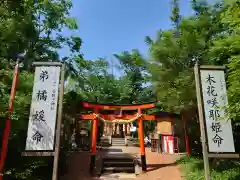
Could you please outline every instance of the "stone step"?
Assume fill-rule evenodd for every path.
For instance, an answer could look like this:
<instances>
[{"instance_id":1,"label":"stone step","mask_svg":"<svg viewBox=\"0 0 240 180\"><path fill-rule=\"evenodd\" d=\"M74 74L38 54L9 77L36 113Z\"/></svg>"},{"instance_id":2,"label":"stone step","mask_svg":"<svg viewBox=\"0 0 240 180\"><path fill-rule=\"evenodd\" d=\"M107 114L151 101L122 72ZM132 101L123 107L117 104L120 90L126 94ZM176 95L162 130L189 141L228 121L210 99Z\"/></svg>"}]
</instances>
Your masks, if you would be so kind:
<instances>
[{"instance_id":1,"label":"stone step","mask_svg":"<svg viewBox=\"0 0 240 180\"><path fill-rule=\"evenodd\" d=\"M117 146L126 146L125 142L125 138L112 138L112 144L108 144L110 143L109 138L110 137L102 137L101 140L102 146L110 146L108 145ZM134 142L133 141L129 141L128 139L127 144L129 146L133 146L134 144Z\"/></svg>"},{"instance_id":2,"label":"stone step","mask_svg":"<svg viewBox=\"0 0 240 180\"><path fill-rule=\"evenodd\" d=\"M112 146L127 146L124 144L112 144Z\"/></svg>"},{"instance_id":3,"label":"stone step","mask_svg":"<svg viewBox=\"0 0 240 180\"><path fill-rule=\"evenodd\" d=\"M127 162L120 162L116 161L118 162L114 161L104 161L103 163L103 167L106 167L104 168L109 167L134 167L134 162L133 161Z\"/></svg>"},{"instance_id":4,"label":"stone step","mask_svg":"<svg viewBox=\"0 0 240 180\"><path fill-rule=\"evenodd\" d=\"M123 141L119 141L115 142L117 141L112 141L112 144L125 144L125 141L121 142Z\"/></svg>"},{"instance_id":5,"label":"stone step","mask_svg":"<svg viewBox=\"0 0 240 180\"><path fill-rule=\"evenodd\" d=\"M116 139L112 138L112 141L125 141L125 139Z\"/></svg>"},{"instance_id":6,"label":"stone step","mask_svg":"<svg viewBox=\"0 0 240 180\"><path fill-rule=\"evenodd\" d=\"M112 145L125 145L125 142L112 142Z\"/></svg>"},{"instance_id":7,"label":"stone step","mask_svg":"<svg viewBox=\"0 0 240 180\"><path fill-rule=\"evenodd\" d=\"M133 157L131 154L123 152L110 152L112 151L109 152L103 156L105 157L103 158L124 158L122 159L126 158L130 159L134 159L134 155Z\"/></svg>"},{"instance_id":8,"label":"stone step","mask_svg":"<svg viewBox=\"0 0 240 180\"><path fill-rule=\"evenodd\" d=\"M125 140L112 140L112 143L125 143Z\"/></svg>"},{"instance_id":9,"label":"stone step","mask_svg":"<svg viewBox=\"0 0 240 180\"><path fill-rule=\"evenodd\" d=\"M130 172L134 173L135 171L135 170L134 166L130 167L104 167L103 171L105 172L107 171L110 172L108 171L115 172Z\"/></svg>"},{"instance_id":10,"label":"stone step","mask_svg":"<svg viewBox=\"0 0 240 180\"><path fill-rule=\"evenodd\" d=\"M113 153L105 155L102 159L103 159L103 162L132 162L134 161L134 157L130 155L122 153L123 154L118 153L112 154Z\"/></svg>"},{"instance_id":11,"label":"stone step","mask_svg":"<svg viewBox=\"0 0 240 180\"><path fill-rule=\"evenodd\" d=\"M129 164L134 162L134 158L132 157L117 156L115 157L103 157L102 160L103 158L103 163L108 164L112 163L112 164L116 163L125 164L123 163Z\"/></svg>"},{"instance_id":12,"label":"stone step","mask_svg":"<svg viewBox=\"0 0 240 180\"><path fill-rule=\"evenodd\" d=\"M103 158L103 162L113 162L128 163L133 163L133 159L125 158Z\"/></svg>"},{"instance_id":13,"label":"stone step","mask_svg":"<svg viewBox=\"0 0 240 180\"><path fill-rule=\"evenodd\" d=\"M125 141L112 141L112 143L125 143Z\"/></svg>"},{"instance_id":14,"label":"stone step","mask_svg":"<svg viewBox=\"0 0 240 180\"><path fill-rule=\"evenodd\" d=\"M103 156L102 159L102 167L103 172L110 172L108 171L115 172L119 172L124 173L122 172L134 173L135 171L134 161L135 157L128 153L120 152L109 152L109 153Z\"/></svg>"},{"instance_id":15,"label":"stone step","mask_svg":"<svg viewBox=\"0 0 240 180\"><path fill-rule=\"evenodd\" d=\"M112 142L112 144L125 144L125 142Z\"/></svg>"},{"instance_id":16,"label":"stone step","mask_svg":"<svg viewBox=\"0 0 240 180\"><path fill-rule=\"evenodd\" d=\"M112 140L112 142L125 142L125 140Z\"/></svg>"},{"instance_id":17,"label":"stone step","mask_svg":"<svg viewBox=\"0 0 240 180\"><path fill-rule=\"evenodd\" d=\"M104 161L104 164L108 165L109 164L124 164L128 165L131 164L132 165L134 163L133 160L123 161L115 161L111 160L111 162L109 159L108 161Z\"/></svg>"}]
</instances>

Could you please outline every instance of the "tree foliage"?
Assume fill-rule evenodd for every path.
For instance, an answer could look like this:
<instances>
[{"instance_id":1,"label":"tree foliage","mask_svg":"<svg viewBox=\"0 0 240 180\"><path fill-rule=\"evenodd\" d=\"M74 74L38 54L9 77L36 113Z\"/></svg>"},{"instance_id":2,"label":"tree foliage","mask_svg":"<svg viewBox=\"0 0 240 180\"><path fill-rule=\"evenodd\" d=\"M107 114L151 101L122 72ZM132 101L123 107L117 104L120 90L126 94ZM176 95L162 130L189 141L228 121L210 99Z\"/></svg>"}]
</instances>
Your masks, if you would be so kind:
<instances>
[{"instance_id":1,"label":"tree foliage","mask_svg":"<svg viewBox=\"0 0 240 180\"><path fill-rule=\"evenodd\" d=\"M80 106L80 101L85 101L97 103L120 104L134 104L158 101L159 106L152 111L165 111L195 115L197 106L196 101L193 67L197 61L201 64L224 65L228 66L227 85L229 96L229 111L232 118L238 122L240 115L240 90L240 58L239 53L240 47L239 0L220 2L211 5L204 1L192 0L192 8L195 13L189 17L181 16L179 6L179 1L175 0L171 2L172 13L170 17L173 26L166 30L158 30L156 39L146 38L149 48L149 57L144 57L136 48L129 52L124 51L114 55L114 60L121 66L112 68L107 58L102 58L90 60L85 59L81 51L82 39L77 36L64 36L61 31L66 28L72 30L79 28L76 22L70 15L71 0L24 0L14 1L2 0L0 4L0 120L1 136L7 119L8 105L14 65L18 57L21 61L20 73L14 107L8 157L5 172L11 174L19 179L42 179L46 180L46 176L40 177L41 171L52 163L50 159L38 158L28 159L20 155L24 149L30 106L33 77L32 61L60 61L66 63L66 82L63 113L64 117L73 118L83 110ZM70 55L59 60L59 52L63 48L70 49ZM143 125L149 130L154 129L154 123L148 122ZM113 75L119 72L111 73L110 69L121 70L124 74L120 76Z\"/></svg>"},{"instance_id":2,"label":"tree foliage","mask_svg":"<svg viewBox=\"0 0 240 180\"><path fill-rule=\"evenodd\" d=\"M240 105L239 101L240 95L240 57L239 53L240 47L240 15L239 11L240 7L239 0L230 1L224 5L224 10L221 14L221 22L224 29L221 35L220 35L213 41L213 45L210 50L209 55L212 59L214 61L219 64L219 63L228 66L228 83L229 105L229 113L233 119L239 120L240 114Z\"/></svg>"},{"instance_id":3,"label":"tree foliage","mask_svg":"<svg viewBox=\"0 0 240 180\"><path fill-rule=\"evenodd\" d=\"M187 17L180 18L178 3L177 1L173 1L173 8L171 19L173 22L173 28L165 31L161 30L158 32L156 40L151 40L150 49L150 54L152 58L152 62L148 65L151 72L153 85L156 90L158 99L165 110L180 113L188 109L196 108L196 98L193 67L197 60L201 64L212 64L212 62L208 60L207 54L214 39L221 30L220 19L221 8L217 8L214 6L206 5L206 3L199 3L192 0L193 8L197 14Z\"/></svg>"},{"instance_id":4,"label":"tree foliage","mask_svg":"<svg viewBox=\"0 0 240 180\"><path fill-rule=\"evenodd\" d=\"M14 105L14 111L12 115L12 120L11 135L9 141L8 155L4 172L19 179L37 179L37 177L47 180L46 176L40 174L37 169L46 166L51 159L47 158L30 158L22 157L20 153L24 152L30 105L33 77L32 61L59 61L58 52L62 47L68 48L72 51L72 55L62 60L63 61L68 61L68 69L70 69L71 62L70 60L81 55L80 51L81 41L80 37L67 37L62 35L61 31L65 28L72 30L77 28L77 22L69 16L69 11L72 5L71 1L67 0L56 1L48 0L40 0L36 1L30 0L25 0L13 1L3 0L0 4L0 119L1 139L7 116L9 97L12 81L14 65L17 59L21 59L21 65L20 72Z\"/></svg>"}]
</instances>

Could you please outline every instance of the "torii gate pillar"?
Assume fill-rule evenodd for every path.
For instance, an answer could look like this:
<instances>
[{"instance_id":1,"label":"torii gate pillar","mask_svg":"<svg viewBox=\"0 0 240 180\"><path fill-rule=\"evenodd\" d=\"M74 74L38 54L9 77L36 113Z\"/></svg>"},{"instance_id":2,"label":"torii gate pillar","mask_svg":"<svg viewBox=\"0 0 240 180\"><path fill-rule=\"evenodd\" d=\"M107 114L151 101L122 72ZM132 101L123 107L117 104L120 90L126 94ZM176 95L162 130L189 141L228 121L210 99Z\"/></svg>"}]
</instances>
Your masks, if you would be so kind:
<instances>
[{"instance_id":1,"label":"torii gate pillar","mask_svg":"<svg viewBox=\"0 0 240 180\"><path fill-rule=\"evenodd\" d=\"M138 120L138 134L140 143L140 147L141 157L142 170L145 171L147 170L146 161L145 151L144 138L144 132L143 121L141 117ZM138 112L140 115L142 112L142 111L139 107Z\"/></svg>"},{"instance_id":2,"label":"torii gate pillar","mask_svg":"<svg viewBox=\"0 0 240 180\"><path fill-rule=\"evenodd\" d=\"M92 131L92 139L91 146L92 152L91 150L90 166L90 171L92 174L95 166L96 156L96 148L98 132L98 119L96 116L93 120ZM94 112L96 113L99 111L96 109L94 109Z\"/></svg>"}]
</instances>

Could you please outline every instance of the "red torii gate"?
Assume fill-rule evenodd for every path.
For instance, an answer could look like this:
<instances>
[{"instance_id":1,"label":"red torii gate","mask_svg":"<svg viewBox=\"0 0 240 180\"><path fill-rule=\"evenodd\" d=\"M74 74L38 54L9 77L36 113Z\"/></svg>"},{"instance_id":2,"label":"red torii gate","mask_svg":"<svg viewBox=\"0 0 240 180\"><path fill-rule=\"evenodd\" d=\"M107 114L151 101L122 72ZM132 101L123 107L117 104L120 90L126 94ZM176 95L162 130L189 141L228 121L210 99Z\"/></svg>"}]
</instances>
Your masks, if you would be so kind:
<instances>
[{"instance_id":1,"label":"red torii gate","mask_svg":"<svg viewBox=\"0 0 240 180\"><path fill-rule=\"evenodd\" d=\"M141 157L142 171L146 171L147 167L146 166L146 159L144 141L144 137L143 120L156 120L154 115L150 115L142 114L142 109L149 109L155 107L155 103L146 104L130 105L113 105L97 104L93 104L85 102L82 103L82 104L84 108L89 108L93 109L93 113L89 114L84 114L80 115L80 119L85 120L93 120L92 140L92 144L91 145L92 149L90 161L90 170L91 172L94 168L96 157L96 143L98 132L98 121L100 117L104 119L106 119L110 121L117 118L120 119L124 118L125 119L129 120L133 118L137 117L138 125L138 134L140 141L140 149ZM101 114L100 116L98 115L100 110L114 110L137 110L137 113L133 115L124 115L121 113L117 115L115 114L111 114L105 115Z\"/></svg>"}]
</instances>

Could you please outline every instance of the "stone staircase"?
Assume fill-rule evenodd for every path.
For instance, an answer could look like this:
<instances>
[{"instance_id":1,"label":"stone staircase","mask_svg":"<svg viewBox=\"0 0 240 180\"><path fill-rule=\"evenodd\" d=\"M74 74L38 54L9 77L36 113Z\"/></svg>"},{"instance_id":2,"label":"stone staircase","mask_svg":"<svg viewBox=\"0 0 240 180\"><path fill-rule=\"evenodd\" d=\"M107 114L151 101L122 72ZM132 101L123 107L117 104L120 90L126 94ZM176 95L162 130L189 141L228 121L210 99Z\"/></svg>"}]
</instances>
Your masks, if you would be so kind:
<instances>
[{"instance_id":1,"label":"stone staircase","mask_svg":"<svg viewBox=\"0 0 240 180\"><path fill-rule=\"evenodd\" d=\"M101 146L103 147L107 147L111 146L111 141L110 136L103 136L105 137L101 137Z\"/></svg>"},{"instance_id":2,"label":"stone staircase","mask_svg":"<svg viewBox=\"0 0 240 180\"><path fill-rule=\"evenodd\" d=\"M134 141L132 140L126 140L128 139L127 137L125 141L125 138L117 138L109 136L103 136L105 137L101 137L101 145L102 147L117 146L126 146L125 142L126 144L127 142L127 146L134 146Z\"/></svg>"},{"instance_id":3,"label":"stone staircase","mask_svg":"<svg viewBox=\"0 0 240 180\"><path fill-rule=\"evenodd\" d=\"M112 138L112 146L126 146L125 142L125 138Z\"/></svg>"},{"instance_id":4,"label":"stone staircase","mask_svg":"<svg viewBox=\"0 0 240 180\"><path fill-rule=\"evenodd\" d=\"M134 162L135 162L134 157L133 158L130 154L124 153L109 153L103 157L102 158L102 173L107 173L112 172L117 173L121 172L130 173L135 173L135 169Z\"/></svg>"}]
</instances>

